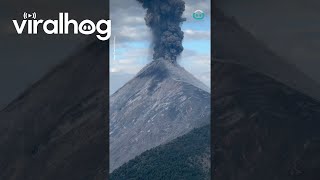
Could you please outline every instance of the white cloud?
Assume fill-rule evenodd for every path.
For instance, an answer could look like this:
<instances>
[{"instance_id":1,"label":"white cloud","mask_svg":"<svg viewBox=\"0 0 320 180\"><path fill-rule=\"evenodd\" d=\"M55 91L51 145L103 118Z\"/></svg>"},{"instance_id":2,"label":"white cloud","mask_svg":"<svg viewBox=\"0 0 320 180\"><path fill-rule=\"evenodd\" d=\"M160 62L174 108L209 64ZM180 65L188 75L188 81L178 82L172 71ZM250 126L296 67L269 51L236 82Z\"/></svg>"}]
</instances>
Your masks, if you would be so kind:
<instances>
[{"instance_id":1,"label":"white cloud","mask_svg":"<svg viewBox=\"0 0 320 180\"><path fill-rule=\"evenodd\" d=\"M185 31L184 29L185 39L187 40L194 39L198 40L202 39L206 39L210 40L210 30L206 31L194 30L190 29L186 29Z\"/></svg>"},{"instance_id":2,"label":"white cloud","mask_svg":"<svg viewBox=\"0 0 320 180\"><path fill-rule=\"evenodd\" d=\"M137 48L122 54L120 58L113 59L112 56L110 60L110 65L111 71L116 72L121 72L129 74L136 74L147 62L147 60L142 63L139 60L139 58L144 57L149 53L149 50L144 48Z\"/></svg>"},{"instance_id":3,"label":"white cloud","mask_svg":"<svg viewBox=\"0 0 320 180\"><path fill-rule=\"evenodd\" d=\"M118 29L120 30L116 32L115 35L116 36L118 37L116 38L122 42L123 41L129 42L127 41L142 41L147 39L151 39L151 37L147 30L145 33L144 31L145 29L137 27L128 26L124 26Z\"/></svg>"},{"instance_id":4,"label":"white cloud","mask_svg":"<svg viewBox=\"0 0 320 180\"><path fill-rule=\"evenodd\" d=\"M124 18L123 22L125 23L140 24L144 24L145 22L144 18L140 16L130 16L125 18Z\"/></svg>"}]
</instances>

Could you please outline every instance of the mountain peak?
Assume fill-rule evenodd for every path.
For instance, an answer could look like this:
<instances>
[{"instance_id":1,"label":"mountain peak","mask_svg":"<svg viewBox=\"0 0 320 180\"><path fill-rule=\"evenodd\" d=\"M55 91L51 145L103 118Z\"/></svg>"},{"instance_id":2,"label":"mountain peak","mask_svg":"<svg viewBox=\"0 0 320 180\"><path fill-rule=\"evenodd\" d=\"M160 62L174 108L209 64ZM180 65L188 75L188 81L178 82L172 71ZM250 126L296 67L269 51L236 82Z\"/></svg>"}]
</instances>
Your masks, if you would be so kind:
<instances>
[{"instance_id":1,"label":"mountain peak","mask_svg":"<svg viewBox=\"0 0 320 180\"><path fill-rule=\"evenodd\" d=\"M158 60L150 63L145 67L131 80L111 96L110 101L110 170L112 171L135 157L143 152L152 148L168 142L187 133L193 129L210 123L210 96L208 88L201 82L179 65L163 60Z\"/></svg>"},{"instance_id":2,"label":"mountain peak","mask_svg":"<svg viewBox=\"0 0 320 180\"><path fill-rule=\"evenodd\" d=\"M197 79L190 73L178 64L165 60L155 60L157 61L153 61L150 63L139 72L136 76L136 78L140 78L149 77L157 78L157 80L162 80L166 78L170 78L174 80L179 81L185 82L193 85L199 88L208 92L210 91L208 87L203 83Z\"/></svg>"}]
</instances>

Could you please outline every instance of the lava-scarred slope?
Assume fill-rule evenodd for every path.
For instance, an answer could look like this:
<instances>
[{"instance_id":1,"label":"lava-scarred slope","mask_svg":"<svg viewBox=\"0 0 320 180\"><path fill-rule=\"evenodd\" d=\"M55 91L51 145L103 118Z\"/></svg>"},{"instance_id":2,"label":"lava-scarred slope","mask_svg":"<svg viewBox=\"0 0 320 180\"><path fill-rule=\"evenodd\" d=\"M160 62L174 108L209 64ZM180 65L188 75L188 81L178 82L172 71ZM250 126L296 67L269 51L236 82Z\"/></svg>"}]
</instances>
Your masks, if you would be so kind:
<instances>
[{"instance_id":1,"label":"lava-scarred slope","mask_svg":"<svg viewBox=\"0 0 320 180\"><path fill-rule=\"evenodd\" d=\"M174 139L186 133L195 128L200 127L209 123L209 119L203 117L209 117L210 113L210 95L208 88L202 83L178 65L165 60L161 60L152 62L143 69L130 81L110 97L110 166L112 171L126 162L145 151Z\"/></svg>"}]
</instances>

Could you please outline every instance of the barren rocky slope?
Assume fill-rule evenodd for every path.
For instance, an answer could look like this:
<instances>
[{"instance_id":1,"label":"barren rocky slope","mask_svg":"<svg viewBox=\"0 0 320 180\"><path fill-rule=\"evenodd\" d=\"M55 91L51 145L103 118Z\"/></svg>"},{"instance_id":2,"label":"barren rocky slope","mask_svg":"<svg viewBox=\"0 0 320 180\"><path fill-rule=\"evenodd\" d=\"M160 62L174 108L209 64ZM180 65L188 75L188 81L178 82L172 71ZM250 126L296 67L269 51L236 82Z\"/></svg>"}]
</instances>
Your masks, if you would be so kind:
<instances>
[{"instance_id":1,"label":"barren rocky slope","mask_svg":"<svg viewBox=\"0 0 320 180\"><path fill-rule=\"evenodd\" d=\"M203 117L209 117L210 113L210 95L208 88L202 83L178 65L165 60L158 60L150 63L143 69L130 81L111 96L110 103L110 170L112 171L126 162L132 159L136 156L147 150L170 141L188 132L193 129L210 123L209 119Z\"/></svg>"}]
</instances>

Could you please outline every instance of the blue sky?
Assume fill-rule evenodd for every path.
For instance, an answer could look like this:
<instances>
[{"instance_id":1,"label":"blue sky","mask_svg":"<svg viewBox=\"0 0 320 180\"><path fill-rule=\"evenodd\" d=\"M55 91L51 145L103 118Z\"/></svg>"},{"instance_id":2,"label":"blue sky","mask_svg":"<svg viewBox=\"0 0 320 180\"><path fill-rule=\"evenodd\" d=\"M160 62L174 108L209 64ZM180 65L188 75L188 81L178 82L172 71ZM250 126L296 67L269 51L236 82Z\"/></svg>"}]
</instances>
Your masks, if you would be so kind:
<instances>
[{"instance_id":1,"label":"blue sky","mask_svg":"<svg viewBox=\"0 0 320 180\"><path fill-rule=\"evenodd\" d=\"M111 6L112 34L110 41L110 93L113 93L127 82L134 77L136 73L152 60L152 51L150 30L145 24L144 20L145 10L136 1L118 0L110 0ZM182 66L200 80L210 87L210 1L202 0L197 1L191 0L186 0L186 10L183 16L187 18L187 21L182 24L182 30L184 31L185 37L183 42L184 50L178 62ZM194 20L192 17L192 13L199 9L205 12L205 18L202 20Z\"/></svg>"}]
</instances>

